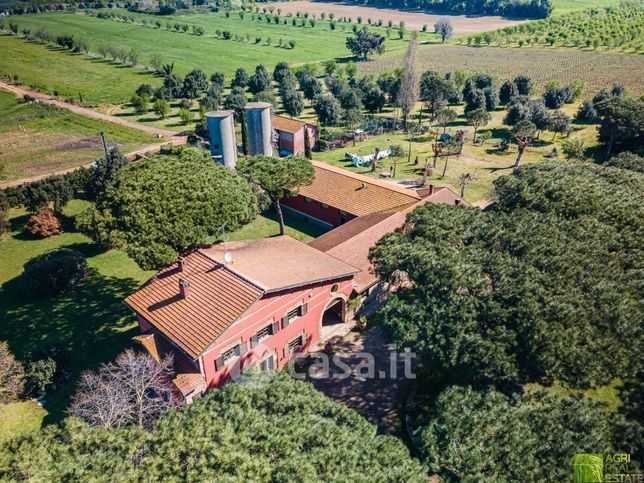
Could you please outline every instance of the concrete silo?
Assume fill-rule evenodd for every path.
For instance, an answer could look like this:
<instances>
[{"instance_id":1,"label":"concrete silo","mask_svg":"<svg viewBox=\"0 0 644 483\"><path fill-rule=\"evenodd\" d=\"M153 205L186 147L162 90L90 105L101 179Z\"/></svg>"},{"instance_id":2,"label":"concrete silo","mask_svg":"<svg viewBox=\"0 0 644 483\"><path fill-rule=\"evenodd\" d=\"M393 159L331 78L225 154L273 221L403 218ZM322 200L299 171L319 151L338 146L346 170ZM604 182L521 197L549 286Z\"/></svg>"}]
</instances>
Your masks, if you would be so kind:
<instances>
[{"instance_id":1,"label":"concrete silo","mask_svg":"<svg viewBox=\"0 0 644 483\"><path fill-rule=\"evenodd\" d=\"M210 145L211 155L219 162L229 169L235 169L237 160L237 146L235 130L234 111L227 110L221 111L212 111L205 114L207 121L208 130L210 139Z\"/></svg>"},{"instance_id":2,"label":"concrete silo","mask_svg":"<svg viewBox=\"0 0 644 483\"><path fill-rule=\"evenodd\" d=\"M260 155L273 156L273 151L272 104L263 102L252 102L247 104L245 108L248 142L248 152L249 156Z\"/></svg>"}]
</instances>

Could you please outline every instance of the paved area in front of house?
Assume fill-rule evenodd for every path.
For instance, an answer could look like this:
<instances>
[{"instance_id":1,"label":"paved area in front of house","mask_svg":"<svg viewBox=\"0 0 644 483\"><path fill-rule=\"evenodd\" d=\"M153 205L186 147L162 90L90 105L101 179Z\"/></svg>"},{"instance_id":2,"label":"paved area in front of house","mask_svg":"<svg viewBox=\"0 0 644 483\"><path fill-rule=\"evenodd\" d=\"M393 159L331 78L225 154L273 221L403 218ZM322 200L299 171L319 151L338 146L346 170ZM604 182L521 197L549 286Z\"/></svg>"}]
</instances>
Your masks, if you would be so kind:
<instances>
[{"instance_id":1,"label":"paved area in front of house","mask_svg":"<svg viewBox=\"0 0 644 483\"><path fill-rule=\"evenodd\" d=\"M405 376L405 364L404 357L396 355L384 341L379 328L373 328L363 333L350 332L343 338L332 342L333 350L329 357L328 374L323 369L322 359L316 359L308 375L308 379L319 390L332 399L354 409L371 422L378 426L378 432L382 434L400 434L399 408L401 408L404 391L409 381ZM333 356L348 367L333 362Z\"/></svg>"}]
</instances>

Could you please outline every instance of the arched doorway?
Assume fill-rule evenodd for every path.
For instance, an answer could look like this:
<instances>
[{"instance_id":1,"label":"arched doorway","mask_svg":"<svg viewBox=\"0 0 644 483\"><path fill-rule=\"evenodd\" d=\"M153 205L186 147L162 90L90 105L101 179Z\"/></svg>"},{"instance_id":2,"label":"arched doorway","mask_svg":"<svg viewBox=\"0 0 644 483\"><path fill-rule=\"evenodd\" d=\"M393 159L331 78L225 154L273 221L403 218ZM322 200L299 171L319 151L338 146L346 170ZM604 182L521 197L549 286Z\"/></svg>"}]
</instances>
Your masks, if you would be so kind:
<instances>
[{"instance_id":1,"label":"arched doorway","mask_svg":"<svg viewBox=\"0 0 644 483\"><path fill-rule=\"evenodd\" d=\"M320 323L320 338L324 341L335 335L338 335L345 325L346 319L346 298L343 296L337 296L328 302L321 316Z\"/></svg>"}]
</instances>

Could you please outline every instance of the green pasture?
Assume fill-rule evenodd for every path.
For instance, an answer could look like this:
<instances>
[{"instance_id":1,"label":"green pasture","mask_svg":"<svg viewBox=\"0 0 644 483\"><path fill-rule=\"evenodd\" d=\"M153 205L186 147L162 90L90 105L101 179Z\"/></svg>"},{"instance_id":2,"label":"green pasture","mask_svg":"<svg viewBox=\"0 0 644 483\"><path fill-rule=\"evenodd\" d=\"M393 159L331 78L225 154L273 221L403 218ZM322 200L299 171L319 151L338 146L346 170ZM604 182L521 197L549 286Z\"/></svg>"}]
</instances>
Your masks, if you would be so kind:
<instances>
[{"instance_id":1,"label":"green pasture","mask_svg":"<svg viewBox=\"0 0 644 483\"><path fill-rule=\"evenodd\" d=\"M77 102L81 93L84 103L92 105L103 103L119 103L129 98L140 84L145 83L158 85L162 82L152 74L141 69L117 65L105 60L89 58L81 54L72 53L61 49L19 39L9 35L0 34L0 74L16 78L23 84L34 87L44 92L74 98Z\"/></svg>"},{"instance_id":2,"label":"green pasture","mask_svg":"<svg viewBox=\"0 0 644 483\"><path fill-rule=\"evenodd\" d=\"M48 106L26 104L11 94L0 91L0 162L5 168L5 175L8 180L19 179L46 174L88 163L103 154L103 147L98 131L104 131L109 146L118 146L121 151L125 153L134 151L146 145L160 142L151 135L126 127L80 116L69 111Z\"/></svg>"},{"instance_id":3,"label":"green pasture","mask_svg":"<svg viewBox=\"0 0 644 483\"><path fill-rule=\"evenodd\" d=\"M339 24L335 32L329 29L328 22L317 20L315 27L293 27L287 17L288 25L253 21L248 12L242 20L234 11L228 19L223 13L197 14L177 16L154 16L113 9L106 12L123 14L136 19L135 23L96 18L85 14L53 13L22 16L14 20L21 29L27 28L33 31L42 28L58 35L66 34L85 39L90 45L90 50L96 52L98 45L110 45L139 52L141 65L149 65L151 56L158 53L167 63L174 63L176 72L183 74L197 67L207 72L222 71L231 76L238 67L252 69L260 63L270 67L284 60L292 65L346 57L351 55L345 46L346 37L353 35L350 24ZM202 36L167 30L164 26L176 23L202 27L206 33ZM216 30L225 31L243 38L243 42L216 38ZM397 39L387 40L387 48L391 50L404 49L407 41ZM150 23L157 21L163 23L161 28L141 25L144 19ZM296 43L294 48L278 46L281 39L284 46L293 39ZM261 41L256 44L256 37L261 37ZM271 44L266 46L269 37ZM377 29L383 33L385 29Z\"/></svg>"}]
</instances>

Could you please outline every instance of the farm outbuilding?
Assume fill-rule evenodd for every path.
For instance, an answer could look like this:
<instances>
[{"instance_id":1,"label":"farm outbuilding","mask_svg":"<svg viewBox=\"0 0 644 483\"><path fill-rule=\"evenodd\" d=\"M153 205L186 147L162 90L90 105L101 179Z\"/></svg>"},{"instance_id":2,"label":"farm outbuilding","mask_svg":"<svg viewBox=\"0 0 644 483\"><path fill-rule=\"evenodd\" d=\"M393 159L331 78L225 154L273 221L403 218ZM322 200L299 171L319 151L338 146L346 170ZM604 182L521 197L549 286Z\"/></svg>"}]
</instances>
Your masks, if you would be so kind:
<instances>
[{"instance_id":1,"label":"farm outbuilding","mask_svg":"<svg viewBox=\"0 0 644 483\"><path fill-rule=\"evenodd\" d=\"M308 133L310 146L312 148L317 144L317 129L314 125L298 120L282 116L274 115L272 119L273 128L277 135L278 151L280 155L297 154L303 154L305 151L305 142L306 133Z\"/></svg>"}]
</instances>

